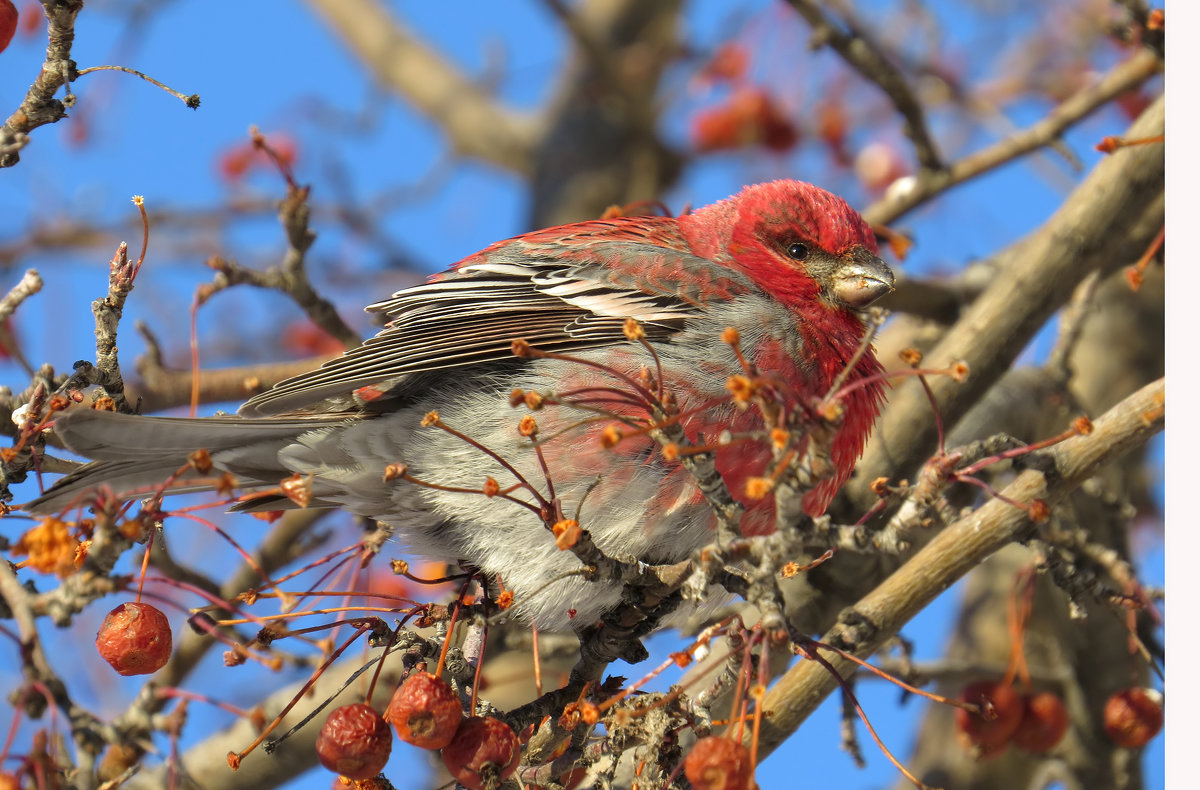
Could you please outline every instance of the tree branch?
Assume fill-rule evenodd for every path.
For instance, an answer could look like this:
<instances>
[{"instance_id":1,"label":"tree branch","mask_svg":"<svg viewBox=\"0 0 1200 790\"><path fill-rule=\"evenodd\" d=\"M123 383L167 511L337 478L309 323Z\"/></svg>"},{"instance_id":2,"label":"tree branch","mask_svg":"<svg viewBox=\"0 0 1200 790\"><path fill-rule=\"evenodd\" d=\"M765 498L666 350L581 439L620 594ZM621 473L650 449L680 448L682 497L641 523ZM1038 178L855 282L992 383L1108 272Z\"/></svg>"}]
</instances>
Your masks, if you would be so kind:
<instances>
[{"instance_id":1,"label":"tree branch","mask_svg":"<svg viewBox=\"0 0 1200 790\"><path fill-rule=\"evenodd\" d=\"M812 26L817 44L828 44L840 54L843 59L863 77L878 86L886 94L905 121L905 132L912 141L923 172L933 173L943 171L944 165L926 123L922 106L896 66L889 61L878 48L872 45L862 33L850 27L844 32L835 25L814 0L788 0L789 4Z\"/></svg>"},{"instance_id":2,"label":"tree branch","mask_svg":"<svg viewBox=\"0 0 1200 790\"><path fill-rule=\"evenodd\" d=\"M1035 150L1055 143L1065 131L1114 99L1135 88L1161 71L1162 63L1152 52L1143 50L1114 68L1098 82L1080 91L1061 103L1042 120L1027 129L1009 136L992 146L962 159L939 171L923 171L915 177L912 186L867 208L862 214L870 223L886 225L951 188L994 169Z\"/></svg>"},{"instance_id":3,"label":"tree branch","mask_svg":"<svg viewBox=\"0 0 1200 790\"><path fill-rule=\"evenodd\" d=\"M925 358L932 368L966 360L972 373L963 385L945 376L928 380L945 424L952 426L1011 365L1039 328L1070 296L1076 285L1093 270L1109 271L1137 256L1163 224L1164 151L1160 144L1125 149L1102 161L1043 227L1002 254L1001 272L964 314L958 323ZM867 486L875 477L907 474L936 447L936 425L921 382L910 381L895 388L848 490L861 512L875 501ZM1129 130L1130 137L1147 137L1163 133L1165 101L1160 97Z\"/></svg>"},{"instance_id":4,"label":"tree branch","mask_svg":"<svg viewBox=\"0 0 1200 790\"><path fill-rule=\"evenodd\" d=\"M308 0L310 6L328 22L376 79L404 98L441 127L453 147L463 154L479 158L499 167L522 174L530 173L532 151L537 142L539 125L533 118L520 115L500 105L480 87L388 13L376 0Z\"/></svg>"},{"instance_id":5,"label":"tree branch","mask_svg":"<svg viewBox=\"0 0 1200 790\"><path fill-rule=\"evenodd\" d=\"M822 637L822 641L844 647L863 659L870 655L937 596L999 548L1021 538L1032 526L1026 511L995 498L941 532L912 559L841 615L838 623ZM1161 378L1138 391L1095 422L1093 434L1074 437L1052 448L1057 474L1051 481L1040 471L1027 470L1001 492L1008 499L1026 504L1038 498L1053 505L1103 466L1143 443L1163 427L1165 420L1165 384ZM760 741L760 755L766 756L788 738L838 684L822 666L807 660L792 667L759 703L773 714L764 718ZM856 672L856 665L835 656L826 657L844 678Z\"/></svg>"},{"instance_id":6,"label":"tree branch","mask_svg":"<svg viewBox=\"0 0 1200 790\"><path fill-rule=\"evenodd\" d=\"M46 57L41 70L18 109L12 113L0 129L0 168L15 166L19 160L19 150L28 143L28 133L37 127L56 122L66 116L66 108L72 104L74 99L69 90L69 83L75 76L75 64L71 57L76 17L83 7L83 0L42 0L48 22L48 41ZM64 85L68 85L68 94L64 101L55 100L54 95Z\"/></svg>"},{"instance_id":7,"label":"tree branch","mask_svg":"<svg viewBox=\"0 0 1200 790\"><path fill-rule=\"evenodd\" d=\"M333 354L284 362L205 370L201 371L199 402L204 403L244 400L287 378L306 372L337 356ZM140 399L144 411L150 413L170 408L188 405L191 399L192 371L166 368L159 357L148 354L138 359L136 366L141 380L130 383L128 389L134 397Z\"/></svg>"}]
</instances>

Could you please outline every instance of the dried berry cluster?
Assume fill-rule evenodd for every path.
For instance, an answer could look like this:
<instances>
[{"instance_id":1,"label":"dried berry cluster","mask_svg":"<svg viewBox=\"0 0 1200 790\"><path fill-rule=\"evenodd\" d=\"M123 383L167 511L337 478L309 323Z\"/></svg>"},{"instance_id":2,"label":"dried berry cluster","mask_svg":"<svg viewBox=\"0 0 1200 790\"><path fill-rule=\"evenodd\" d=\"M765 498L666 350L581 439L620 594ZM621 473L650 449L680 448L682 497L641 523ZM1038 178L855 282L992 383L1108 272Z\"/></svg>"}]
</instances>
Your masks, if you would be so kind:
<instances>
[{"instance_id":1,"label":"dried berry cluster","mask_svg":"<svg viewBox=\"0 0 1200 790\"><path fill-rule=\"evenodd\" d=\"M493 717L464 717L461 703L451 686L443 679L427 672L415 672L393 694L384 716L361 702L340 707L330 714L321 730L316 747L322 766L350 780L364 781L376 776L387 763L392 747L389 720L401 740L422 748L440 751L445 768L463 786L471 790L495 790L516 772L521 756L520 744L511 727Z\"/></svg>"},{"instance_id":2,"label":"dried berry cluster","mask_svg":"<svg viewBox=\"0 0 1200 790\"><path fill-rule=\"evenodd\" d=\"M962 742L983 758L997 756L1010 743L1032 753L1038 754L1050 751L1060 743L1069 728L1070 720L1061 698L1052 692L1019 695L1011 684L992 681L977 681L969 684L961 692L960 701L979 707L979 714L961 707L956 710L956 723Z\"/></svg>"},{"instance_id":3,"label":"dried berry cluster","mask_svg":"<svg viewBox=\"0 0 1200 790\"><path fill-rule=\"evenodd\" d=\"M1019 695L1009 683L993 681L978 681L967 684L960 696L961 702L979 707L979 713L961 707L956 710L956 726L964 744L982 758L997 756L1009 743L1034 754L1046 753L1058 746L1070 728L1070 718L1061 697L1052 692ZM1151 741L1163 726L1162 694L1152 689L1134 687L1117 691L1109 697L1104 710L1103 730L1115 745L1124 748L1141 748Z\"/></svg>"}]
</instances>

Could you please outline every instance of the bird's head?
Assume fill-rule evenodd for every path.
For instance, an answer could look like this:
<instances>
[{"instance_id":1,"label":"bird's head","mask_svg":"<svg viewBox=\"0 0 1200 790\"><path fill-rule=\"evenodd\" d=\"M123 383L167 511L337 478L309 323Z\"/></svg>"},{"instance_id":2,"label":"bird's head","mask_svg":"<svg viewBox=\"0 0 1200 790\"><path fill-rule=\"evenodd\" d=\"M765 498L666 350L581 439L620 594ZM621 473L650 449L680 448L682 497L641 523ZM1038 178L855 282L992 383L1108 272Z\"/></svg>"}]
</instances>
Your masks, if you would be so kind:
<instances>
[{"instance_id":1,"label":"bird's head","mask_svg":"<svg viewBox=\"0 0 1200 790\"><path fill-rule=\"evenodd\" d=\"M812 308L820 305L837 311L861 310L894 288L894 274L879 257L875 235L862 217L840 198L809 183L791 180L779 180L747 187L741 193L680 218L680 223L694 250L743 271L763 289L785 304L798 308Z\"/></svg>"}]
</instances>

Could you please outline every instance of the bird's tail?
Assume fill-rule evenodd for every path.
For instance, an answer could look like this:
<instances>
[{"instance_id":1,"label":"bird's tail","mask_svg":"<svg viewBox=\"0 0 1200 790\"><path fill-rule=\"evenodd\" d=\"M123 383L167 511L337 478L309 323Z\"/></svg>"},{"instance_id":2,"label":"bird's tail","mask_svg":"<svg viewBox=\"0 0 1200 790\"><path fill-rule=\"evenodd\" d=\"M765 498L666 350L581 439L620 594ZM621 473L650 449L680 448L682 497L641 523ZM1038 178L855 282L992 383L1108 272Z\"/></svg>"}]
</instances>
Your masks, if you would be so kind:
<instances>
[{"instance_id":1,"label":"bird's tail","mask_svg":"<svg viewBox=\"0 0 1200 790\"><path fill-rule=\"evenodd\" d=\"M202 418L146 417L80 408L68 410L55 420L53 429L71 451L93 460L59 479L46 493L20 507L33 515L47 515L92 504L98 491L107 491L121 501L154 495L167 481L171 481L166 493L183 493L215 489L225 472L231 474L240 493L275 488L293 473L279 461L279 451L304 434L344 420L322 417L250 419L229 416ZM244 503L238 510L265 510L295 507L281 494ZM205 474L189 462L193 454L203 448L211 459L214 468Z\"/></svg>"}]
</instances>

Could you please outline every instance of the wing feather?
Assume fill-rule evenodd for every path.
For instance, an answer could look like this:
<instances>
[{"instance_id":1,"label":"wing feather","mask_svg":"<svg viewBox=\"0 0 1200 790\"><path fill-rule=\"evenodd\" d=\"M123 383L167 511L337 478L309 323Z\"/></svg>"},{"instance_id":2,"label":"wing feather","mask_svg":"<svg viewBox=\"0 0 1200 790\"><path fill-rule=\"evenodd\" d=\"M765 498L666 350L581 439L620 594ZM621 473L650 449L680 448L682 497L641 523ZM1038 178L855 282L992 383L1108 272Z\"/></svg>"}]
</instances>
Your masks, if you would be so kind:
<instances>
[{"instance_id":1,"label":"wing feather","mask_svg":"<svg viewBox=\"0 0 1200 790\"><path fill-rule=\"evenodd\" d=\"M372 386L385 395L399 395L406 380L419 373L512 361L511 342L522 338L538 349L569 352L628 342L623 333L624 321L631 317L641 322L650 340L665 340L702 309L704 302L693 295L698 285L720 280L726 291L743 292L752 288L742 275L691 252L671 219L643 218L579 224L569 235L542 231L495 244L425 283L400 291L366 309L388 319L384 329L361 345L317 369L282 382L245 403L239 411L244 416L278 415L297 409L337 411L355 408L354 391Z\"/></svg>"}]
</instances>

